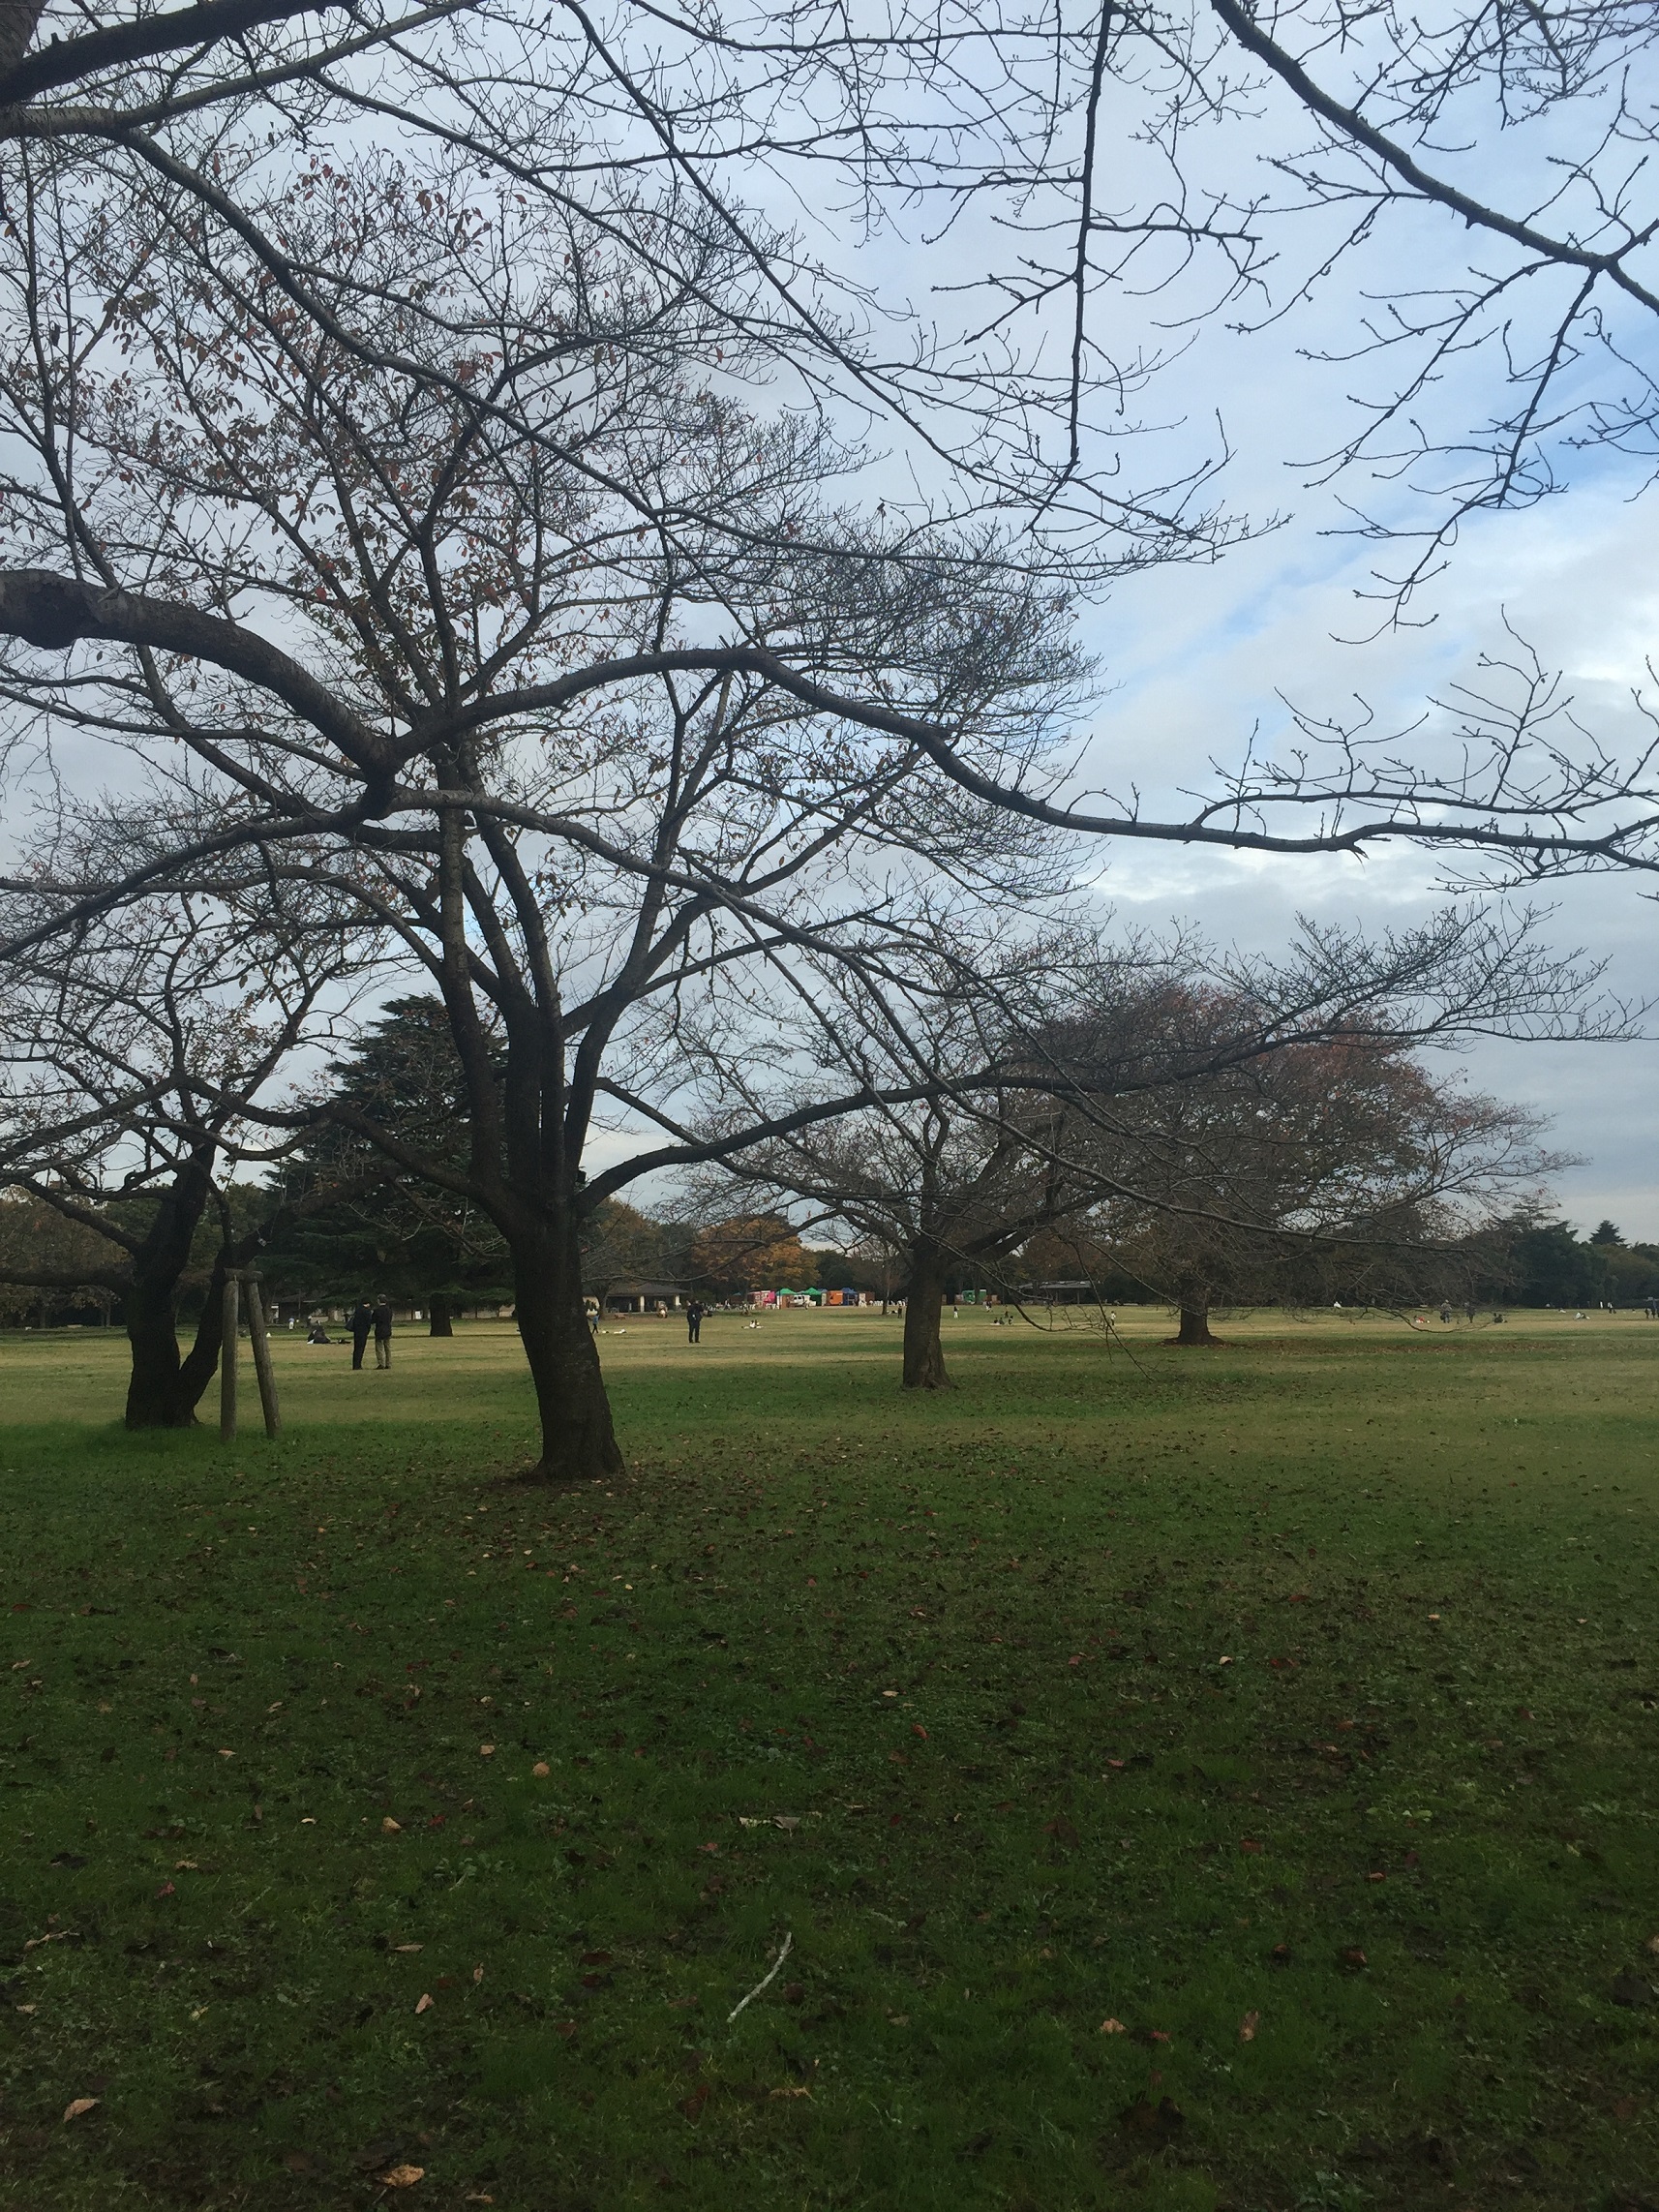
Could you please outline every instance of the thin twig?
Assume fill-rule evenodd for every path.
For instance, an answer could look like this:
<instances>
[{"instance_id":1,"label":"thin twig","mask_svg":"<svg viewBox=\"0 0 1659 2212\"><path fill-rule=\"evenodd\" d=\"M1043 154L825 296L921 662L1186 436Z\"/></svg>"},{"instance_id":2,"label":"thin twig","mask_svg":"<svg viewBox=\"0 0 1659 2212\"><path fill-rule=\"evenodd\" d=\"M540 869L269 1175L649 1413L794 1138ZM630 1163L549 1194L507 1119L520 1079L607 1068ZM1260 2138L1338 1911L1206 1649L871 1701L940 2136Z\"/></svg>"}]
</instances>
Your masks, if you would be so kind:
<instances>
[{"instance_id":1,"label":"thin twig","mask_svg":"<svg viewBox=\"0 0 1659 2212\"><path fill-rule=\"evenodd\" d=\"M728 2015L727 2025L732 2024L744 2009L769 1986L777 1974L792 1946L792 1934L787 1930L782 1945L769 1969L760 1982L743 1997Z\"/></svg>"}]
</instances>

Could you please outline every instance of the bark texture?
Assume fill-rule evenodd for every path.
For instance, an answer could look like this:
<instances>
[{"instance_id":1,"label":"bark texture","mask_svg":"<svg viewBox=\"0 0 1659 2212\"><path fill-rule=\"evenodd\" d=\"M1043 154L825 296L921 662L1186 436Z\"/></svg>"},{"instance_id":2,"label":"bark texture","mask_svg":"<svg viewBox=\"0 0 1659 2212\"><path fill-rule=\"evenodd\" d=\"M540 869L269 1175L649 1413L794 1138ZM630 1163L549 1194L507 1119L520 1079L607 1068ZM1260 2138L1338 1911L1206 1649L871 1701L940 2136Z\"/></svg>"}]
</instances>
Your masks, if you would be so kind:
<instances>
[{"instance_id":1,"label":"bark texture","mask_svg":"<svg viewBox=\"0 0 1659 2212\"><path fill-rule=\"evenodd\" d=\"M221 1334L220 1299L226 1258L221 1253L191 1353L181 1358L176 1324L178 1290L211 1190L211 1151L187 1161L160 1200L148 1233L132 1258L130 1282L124 1293L124 1313L132 1358L125 1420L128 1430L189 1427L195 1422L196 1408L215 1370Z\"/></svg>"},{"instance_id":2,"label":"bark texture","mask_svg":"<svg viewBox=\"0 0 1659 2212\"><path fill-rule=\"evenodd\" d=\"M939 1389L950 1387L941 1339L945 1272L942 1254L933 1244L917 1244L911 1254L911 1278L905 1301L902 1385L908 1389Z\"/></svg>"},{"instance_id":3,"label":"bark texture","mask_svg":"<svg viewBox=\"0 0 1659 2212\"><path fill-rule=\"evenodd\" d=\"M1177 1336L1165 1341L1180 1347L1204 1348L1217 1346L1220 1342L1211 1332L1208 1323L1208 1301L1191 1303L1183 1302L1179 1310L1179 1326Z\"/></svg>"},{"instance_id":4,"label":"bark texture","mask_svg":"<svg viewBox=\"0 0 1659 2212\"><path fill-rule=\"evenodd\" d=\"M541 1432L541 1454L533 1477L555 1483L615 1477L625 1466L616 1439L595 1339L588 1321L581 1285L579 1227L573 1207L565 1221L550 1227L547 1233L513 1247L516 1318L536 1394Z\"/></svg>"},{"instance_id":5,"label":"bark texture","mask_svg":"<svg viewBox=\"0 0 1659 2212\"><path fill-rule=\"evenodd\" d=\"M442 1294L433 1294L429 1309L430 1318L429 1336L446 1338L453 1337L453 1315L451 1301Z\"/></svg>"}]
</instances>

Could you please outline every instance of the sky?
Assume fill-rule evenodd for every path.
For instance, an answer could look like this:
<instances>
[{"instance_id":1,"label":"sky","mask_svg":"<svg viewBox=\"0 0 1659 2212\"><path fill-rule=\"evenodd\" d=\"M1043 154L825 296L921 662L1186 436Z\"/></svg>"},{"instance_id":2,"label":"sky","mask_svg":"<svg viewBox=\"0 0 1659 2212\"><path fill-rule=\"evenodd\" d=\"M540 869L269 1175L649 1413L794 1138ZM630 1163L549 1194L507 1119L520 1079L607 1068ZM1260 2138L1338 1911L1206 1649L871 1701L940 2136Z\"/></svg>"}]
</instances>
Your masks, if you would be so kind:
<instances>
[{"instance_id":1,"label":"sky","mask_svg":"<svg viewBox=\"0 0 1659 2212\"><path fill-rule=\"evenodd\" d=\"M1514 651L1505 621L1564 676L1578 717L1593 733L1629 742L1640 731L1633 692L1659 693L1644 657L1659 642L1659 570L1652 561L1655 504L1615 481L1589 486L1524 513L1491 518L1467 532L1420 612L1431 627L1351 643L1370 623L1362 599L1374 551L1330 531L1341 519L1330 495L1303 487L1281 462L1276 495L1291 511L1284 529L1206 570L1167 570L1129 584L1085 620L1103 683L1084 750L1084 775L1119 789L1135 783L1149 811L1177 807L1180 789L1215 788L1211 762L1239 758L1257 725L1269 736L1285 721L1280 691L1312 712L1343 712L1360 694L1386 719L1408 720L1454 681L1474 677L1480 653ZM1403 847L1361 861L1327 857L1309 861L1139 844L1102 854L1097 884L1124 920L1152 927L1185 919L1222 944L1266 952L1284 942L1298 913L1386 927L1427 914L1444 898L1430 863ZM1544 1044L1480 1041L1465 1058L1471 1082L1550 1116L1552 1148L1581 1156L1553 1184L1564 1215L1584 1230L1611 1217L1630 1238L1659 1239L1659 1158L1655 1152L1659 1042ZM1531 888L1523 900L1549 909L1548 942L1608 962L1606 987L1635 1001L1658 987L1656 881L1617 874ZM1241 473L1270 485L1287 409L1282 396L1244 381L1230 392L1229 429L1252 460Z\"/></svg>"},{"instance_id":2,"label":"sky","mask_svg":"<svg viewBox=\"0 0 1659 2212\"><path fill-rule=\"evenodd\" d=\"M1199 262L1160 292L1146 258L1090 301L1091 338L1123 360L1163 345L1174 358L1126 410L1157 428L1121 443L1127 485L1171 469L1170 455L1228 452L1214 496L1232 512L1281 525L1208 565L1155 568L1121 583L1081 616L1082 641L1099 665L1099 695L1075 732L1076 788L1137 796L1143 814L1180 819L1257 736L1269 751L1288 726L1284 696L1313 715L1345 715L1364 698L1383 729L1426 721L1426 756L1446 758L1453 726L1432 704L1480 677L1481 655L1514 655L1517 633L1554 671L1586 736L1627 755L1655 737L1636 699L1659 700L1647 654L1659 651L1659 565L1651 559L1659 491L1646 489L1651 464L1555 447L1562 492L1532 507L1465 522L1442 570L1411 604L1411 626L1380 629L1373 568L1401 563L1399 546L1362 543L1351 530L1354 503L1406 530L1440 513L1423 492L1430 468L1319 480L1314 459L1342 445L1364 402L1387 396L1410 350L1369 356L1364 330L1387 325L1390 298L1432 300L1504 254L1436 209L1407 206L1384 214L1360 257L1342 259L1284 320L1191 314L1204 293ZM1084 872L1127 925L1192 924L1218 945L1269 954L1285 943L1298 915L1380 928L1424 919L1448 897L1431 861L1403 846L1375 849L1369 860L1254 856L1138 842L1101 846ZM1611 1217L1628 1237L1659 1241L1659 1013L1635 1041L1546 1044L1477 1040L1463 1057L1470 1083L1548 1116L1550 1149L1577 1157L1553 1182L1561 1213L1584 1232ZM1027 251L1063 262L1076 218L1040 200L1023 232L978 204L940 235L895 221L860 263L874 287L946 325ZM1580 220L1560 183L1562 155L1597 140L1595 98L1498 131L1477 111L1440 133L1437 155L1465 186L1511 208L1543 207L1559 227ZM1632 1003L1659 989L1654 945L1659 875L1565 879L1517 895L1538 909L1550 947L1607 964L1603 987ZM1238 130L1196 141L1186 182L1283 197L1277 158L1307 139L1307 121L1269 90ZM1495 342L1448 358L1412 404L1429 432L1456 439L1509 406ZM1118 88L1102 106L1098 205L1151 205L1165 182L1131 95ZM1270 227L1277 295L1290 297L1352 218L1352 207ZM1505 343L1523 360L1576 283L1564 273L1502 295ZM1657 334L1644 317L1618 323L1609 325L1636 374L1659 374ZM1608 396L1607 366L1586 350L1565 376L1569 397ZM1047 347L1070 348L1069 294L1051 307ZM778 213L814 227L799 201Z\"/></svg>"}]
</instances>

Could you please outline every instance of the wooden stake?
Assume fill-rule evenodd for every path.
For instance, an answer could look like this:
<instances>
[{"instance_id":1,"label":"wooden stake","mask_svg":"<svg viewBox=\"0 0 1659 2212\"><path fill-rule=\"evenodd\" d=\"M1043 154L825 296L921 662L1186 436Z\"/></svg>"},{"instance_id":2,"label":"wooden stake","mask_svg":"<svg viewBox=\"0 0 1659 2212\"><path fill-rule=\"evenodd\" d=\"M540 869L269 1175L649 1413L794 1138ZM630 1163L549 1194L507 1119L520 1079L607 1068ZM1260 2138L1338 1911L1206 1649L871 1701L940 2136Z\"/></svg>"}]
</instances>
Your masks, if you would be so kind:
<instances>
[{"instance_id":1,"label":"wooden stake","mask_svg":"<svg viewBox=\"0 0 1659 2212\"><path fill-rule=\"evenodd\" d=\"M250 1270L245 1279L246 1285L249 1327L266 1434L269 1439L279 1439L282 1433L282 1423L259 1283L256 1274Z\"/></svg>"},{"instance_id":2,"label":"wooden stake","mask_svg":"<svg viewBox=\"0 0 1659 2212\"><path fill-rule=\"evenodd\" d=\"M222 1442L233 1441L237 1433L237 1370L239 1309L239 1280L234 1274L227 1276L224 1287L222 1308L221 1409L220 1426Z\"/></svg>"}]
</instances>

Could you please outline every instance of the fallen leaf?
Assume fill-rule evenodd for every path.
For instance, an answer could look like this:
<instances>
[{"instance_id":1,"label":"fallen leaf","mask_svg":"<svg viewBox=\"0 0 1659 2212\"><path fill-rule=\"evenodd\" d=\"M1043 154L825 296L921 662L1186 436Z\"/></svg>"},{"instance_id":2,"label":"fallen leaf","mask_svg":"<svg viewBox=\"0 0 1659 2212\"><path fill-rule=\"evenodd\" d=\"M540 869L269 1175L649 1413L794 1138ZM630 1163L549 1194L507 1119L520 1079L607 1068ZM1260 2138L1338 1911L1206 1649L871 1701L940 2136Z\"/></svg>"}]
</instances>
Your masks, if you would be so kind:
<instances>
[{"instance_id":1,"label":"fallen leaf","mask_svg":"<svg viewBox=\"0 0 1659 2212\"><path fill-rule=\"evenodd\" d=\"M1241 2042L1248 2043L1254 2040L1260 2017L1259 2011L1251 2011L1245 2015L1240 2026L1239 2037Z\"/></svg>"},{"instance_id":2,"label":"fallen leaf","mask_svg":"<svg viewBox=\"0 0 1659 2212\"><path fill-rule=\"evenodd\" d=\"M418 1953L424 1948L420 1942L408 1942L392 1947L398 1954L413 1954Z\"/></svg>"},{"instance_id":3,"label":"fallen leaf","mask_svg":"<svg viewBox=\"0 0 1659 2212\"><path fill-rule=\"evenodd\" d=\"M166 1897L176 1894L176 1887L169 1881L160 1886L155 1894L158 1898Z\"/></svg>"},{"instance_id":4,"label":"fallen leaf","mask_svg":"<svg viewBox=\"0 0 1659 2212\"><path fill-rule=\"evenodd\" d=\"M1260 1840L1248 1839L1241 1839L1240 1848L1243 1853L1250 1854L1262 1854L1264 1847Z\"/></svg>"},{"instance_id":5,"label":"fallen leaf","mask_svg":"<svg viewBox=\"0 0 1659 2212\"><path fill-rule=\"evenodd\" d=\"M404 2188L412 2186L424 2178L425 2168L409 2164L401 2164L379 2174L377 2178L382 2185L393 2188Z\"/></svg>"},{"instance_id":6,"label":"fallen leaf","mask_svg":"<svg viewBox=\"0 0 1659 2212\"><path fill-rule=\"evenodd\" d=\"M1099 2032L1107 2035L1119 2035L1127 2032L1125 2023L1114 2016L1103 2021Z\"/></svg>"},{"instance_id":7,"label":"fallen leaf","mask_svg":"<svg viewBox=\"0 0 1659 2212\"><path fill-rule=\"evenodd\" d=\"M772 2100L790 2100L810 2098L811 2092L808 2087L802 2085L774 2088L769 2094Z\"/></svg>"},{"instance_id":8,"label":"fallen leaf","mask_svg":"<svg viewBox=\"0 0 1659 2212\"><path fill-rule=\"evenodd\" d=\"M65 2123L75 2120L97 2106L101 2101L96 2097L83 2097L73 2100L67 2106L62 2116Z\"/></svg>"},{"instance_id":9,"label":"fallen leaf","mask_svg":"<svg viewBox=\"0 0 1659 2212\"><path fill-rule=\"evenodd\" d=\"M476 1965L473 1971L472 1978L475 1985L481 1983L484 1978L484 1969L482 1965Z\"/></svg>"},{"instance_id":10,"label":"fallen leaf","mask_svg":"<svg viewBox=\"0 0 1659 2212\"><path fill-rule=\"evenodd\" d=\"M779 1815L774 1818L773 1825L783 1831L793 1831L801 1824L799 1816Z\"/></svg>"},{"instance_id":11,"label":"fallen leaf","mask_svg":"<svg viewBox=\"0 0 1659 2212\"><path fill-rule=\"evenodd\" d=\"M912 1724L912 1734L922 1740L927 1740L928 1732L925 1727L920 1724Z\"/></svg>"},{"instance_id":12,"label":"fallen leaf","mask_svg":"<svg viewBox=\"0 0 1659 2212\"><path fill-rule=\"evenodd\" d=\"M414 2009L417 2016L434 2006L435 2001L430 1993L423 1993L419 1999Z\"/></svg>"},{"instance_id":13,"label":"fallen leaf","mask_svg":"<svg viewBox=\"0 0 1659 2212\"><path fill-rule=\"evenodd\" d=\"M174 1863L174 1870L189 1870L194 1871L200 1870L198 1863L182 1860Z\"/></svg>"},{"instance_id":14,"label":"fallen leaf","mask_svg":"<svg viewBox=\"0 0 1659 2212\"><path fill-rule=\"evenodd\" d=\"M1356 1969L1365 1968L1369 1963L1366 1953L1360 1947L1348 1947L1341 1953L1342 1961L1348 1966Z\"/></svg>"},{"instance_id":15,"label":"fallen leaf","mask_svg":"<svg viewBox=\"0 0 1659 2212\"><path fill-rule=\"evenodd\" d=\"M496 1748L493 1743L484 1743L479 1746L480 1755L486 1757L493 1756Z\"/></svg>"},{"instance_id":16,"label":"fallen leaf","mask_svg":"<svg viewBox=\"0 0 1659 2212\"><path fill-rule=\"evenodd\" d=\"M220 1757L228 1759L235 1757L235 1752L227 1748L221 1748L218 1753Z\"/></svg>"},{"instance_id":17,"label":"fallen leaf","mask_svg":"<svg viewBox=\"0 0 1659 2212\"><path fill-rule=\"evenodd\" d=\"M383 1818L381 1825L381 1832L388 1834L402 1833L402 1825L389 1815Z\"/></svg>"},{"instance_id":18,"label":"fallen leaf","mask_svg":"<svg viewBox=\"0 0 1659 2212\"><path fill-rule=\"evenodd\" d=\"M537 1778L547 1778L551 1773L551 1766L546 1761L537 1761L532 1768L532 1774ZM468 2199L468 2201L482 2201L489 2202L494 2200L489 2198Z\"/></svg>"}]
</instances>

